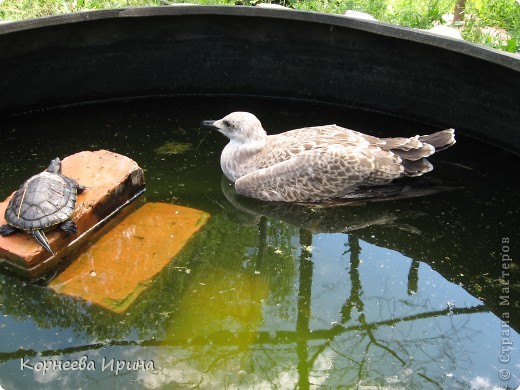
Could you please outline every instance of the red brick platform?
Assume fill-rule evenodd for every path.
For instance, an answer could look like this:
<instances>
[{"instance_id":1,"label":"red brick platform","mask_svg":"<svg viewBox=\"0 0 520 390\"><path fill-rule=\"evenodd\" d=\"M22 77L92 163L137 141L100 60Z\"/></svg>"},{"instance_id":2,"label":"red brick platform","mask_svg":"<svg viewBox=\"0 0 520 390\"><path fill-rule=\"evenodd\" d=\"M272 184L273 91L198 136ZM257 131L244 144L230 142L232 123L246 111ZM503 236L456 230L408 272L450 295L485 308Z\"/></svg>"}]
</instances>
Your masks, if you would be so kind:
<instances>
[{"instance_id":1,"label":"red brick platform","mask_svg":"<svg viewBox=\"0 0 520 390\"><path fill-rule=\"evenodd\" d=\"M90 236L91 232L101 226L107 218L117 212L124 206L143 193L145 185L143 170L130 158L105 150L91 152L87 151L78 153L67 157L62 160L62 174L72 178L87 188L82 194L78 194L75 210L71 218L77 223L79 234L69 235L59 229L52 230L46 234L50 244L56 253L53 257L34 240L32 236L24 232L18 232L6 237L0 237L0 265L29 280L34 280L44 276L55 269L63 262L69 261L74 251ZM4 213L11 196L0 204L0 224L5 224Z\"/></svg>"}]
</instances>

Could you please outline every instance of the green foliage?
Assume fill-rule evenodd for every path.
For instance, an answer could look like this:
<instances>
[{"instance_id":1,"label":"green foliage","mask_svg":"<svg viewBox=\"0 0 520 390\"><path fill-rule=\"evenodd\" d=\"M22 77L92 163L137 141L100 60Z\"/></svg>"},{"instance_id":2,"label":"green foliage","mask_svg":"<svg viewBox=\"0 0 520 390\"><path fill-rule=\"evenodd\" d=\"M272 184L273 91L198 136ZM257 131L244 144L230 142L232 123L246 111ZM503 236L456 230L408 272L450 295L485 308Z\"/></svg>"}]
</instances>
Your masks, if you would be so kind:
<instances>
[{"instance_id":1,"label":"green foliage","mask_svg":"<svg viewBox=\"0 0 520 390\"><path fill-rule=\"evenodd\" d=\"M40 17L89 10L112 8L118 8L134 6L155 6L160 5L160 0L76 0L72 1L60 0L0 0L0 18L6 20L17 20Z\"/></svg>"},{"instance_id":2,"label":"green foliage","mask_svg":"<svg viewBox=\"0 0 520 390\"><path fill-rule=\"evenodd\" d=\"M373 1L369 1L366 5L364 12L366 12L373 16L377 19L379 20L383 20L388 7L387 2L386 0L375 0Z\"/></svg>"},{"instance_id":3,"label":"green foliage","mask_svg":"<svg viewBox=\"0 0 520 390\"><path fill-rule=\"evenodd\" d=\"M520 29L520 4L514 0L476 0L468 2L467 9L469 13L475 13L481 19L483 24L493 26L500 27L506 29Z\"/></svg>"},{"instance_id":4,"label":"green foliage","mask_svg":"<svg viewBox=\"0 0 520 390\"><path fill-rule=\"evenodd\" d=\"M520 4L514 0L475 0L467 3L464 25L461 31L463 38L469 41L489 46L510 52L516 52L520 51L519 43L520 41Z\"/></svg>"},{"instance_id":5,"label":"green foliage","mask_svg":"<svg viewBox=\"0 0 520 390\"><path fill-rule=\"evenodd\" d=\"M426 2L419 2L412 0L398 0L391 2L389 7L389 11L383 20L397 24L410 27L427 29L433 27L435 23L442 23L442 15L448 13L451 7L451 1L439 0L430 0Z\"/></svg>"}]
</instances>

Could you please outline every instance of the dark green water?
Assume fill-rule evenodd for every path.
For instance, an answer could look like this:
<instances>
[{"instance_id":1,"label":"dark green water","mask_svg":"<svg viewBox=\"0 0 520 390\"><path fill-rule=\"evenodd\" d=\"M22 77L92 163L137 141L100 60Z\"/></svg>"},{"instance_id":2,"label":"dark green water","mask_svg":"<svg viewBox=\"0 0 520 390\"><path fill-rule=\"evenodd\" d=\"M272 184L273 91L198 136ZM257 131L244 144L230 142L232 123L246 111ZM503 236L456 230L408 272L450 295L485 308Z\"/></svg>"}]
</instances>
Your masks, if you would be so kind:
<instances>
[{"instance_id":1,"label":"dark green water","mask_svg":"<svg viewBox=\"0 0 520 390\"><path fill-rule=\"evenodd\" d=\"M255 112L270 133L303 126L334 123L376 135L413 135L437 129L432 126L374 113L327 106L256 99L193 99L162 99L95 105L37 113L0 122L0 197L5 198L25 179L46 167L50 159L86 150L108 149L129 156L144 168L147 182L146 201L158 201L193 207L212 214L208 223L123 315L117 315L92 304L56 294L43 286L28 284L12 276L0 274L0 384L4 389L208 388L353 388L462 389L515 388L520 384L518 294L518 267L501 259L506 252L517 260L520 244L518 195L520 158L457 133L458 144L432 158L435 170L429 175L464 189L421 198L329 210L274 205L236 197L228 183L222 179L219 163L220 151L227 141L223 136L197 127L202 119L217 119L234 110ZM24 363L37 368L49 361L77 362L79 370L30 370ZM136 370L116 367L123 361L130 362Z\"/></svg>"}]
</instances>

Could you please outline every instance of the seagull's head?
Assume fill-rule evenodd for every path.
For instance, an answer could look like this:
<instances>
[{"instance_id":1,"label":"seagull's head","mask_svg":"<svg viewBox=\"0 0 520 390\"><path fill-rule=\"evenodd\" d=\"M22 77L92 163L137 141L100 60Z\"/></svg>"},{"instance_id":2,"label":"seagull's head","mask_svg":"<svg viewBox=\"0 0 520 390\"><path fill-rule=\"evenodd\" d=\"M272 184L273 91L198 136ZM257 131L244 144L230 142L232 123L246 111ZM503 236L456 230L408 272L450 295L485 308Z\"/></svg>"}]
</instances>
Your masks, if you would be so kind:
<instances>
[{"instance_id":1,"label":"seagull's head","mask_svg":"<svg viewBox=\"0 0 520 390\"><path fill-rule=\"evenodd\" d=\"M261 142L265 142L267 139L267 135L260 122L256 116L247 112L233 112L219 120L211 120L203 121L202 125L206 127L212 128L217 130L226 136L232 141L244 144Z\"/></svg>"}]
</instances>

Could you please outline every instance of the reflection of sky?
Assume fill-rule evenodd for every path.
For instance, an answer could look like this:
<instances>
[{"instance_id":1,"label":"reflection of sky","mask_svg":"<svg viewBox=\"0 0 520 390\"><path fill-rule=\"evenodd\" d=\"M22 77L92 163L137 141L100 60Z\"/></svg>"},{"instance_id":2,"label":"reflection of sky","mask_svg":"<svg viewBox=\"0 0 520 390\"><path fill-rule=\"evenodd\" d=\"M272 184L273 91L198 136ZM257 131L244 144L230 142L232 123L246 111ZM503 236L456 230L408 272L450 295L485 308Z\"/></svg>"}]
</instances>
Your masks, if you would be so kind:
<instances>
[{"instance_id":1,"label":"reflection of sky","mask_svg":"<svg viewBox=\"0 0 520 390\"><path fill-rule=\"evenodd\" d=\"M457 307L466 307L482 305L481 301L471 295L462 287L448 281L428 265L421 262L419 268L419 281L417 293L409 294L407 282L412 260L395 251L373 245L365 242L361 242L360 268L359 268L363 301L368 322L390 319L394 316L410 315L424 312L444 310L450 305ZM343 234L320 234L314 237L312 253L312 258L314 263L312 311L315 318L320 320L330 318L330 321L338 321L338 317L334 318L334 313L338 313L348 296L351 286L349 273L350 265L350 255L348 251L347 236Z\"/></svg>"},{"instance_id":2,"label":"reflection of sky","mask_svg":"<svg viewBox=\"0 0 520 390\"><path fill-rule=\"evenodd\" d=\"M392 326L382 326L377 329L377 338L391 346L394 341L406 351L414 351L416 361L423 359L431 370L431 362L426 361L428 356L438 361L438 371L447 378L457 378L480 388L509 385L514 387L518 382L518 378L506 382L498 379L497 369L507 368L518 375L519 367L512 362L505 366L498 361L501 344L501 320L491 312L478 313L455 315L440 315L396 324ZM468 293L464 288L447 280L427 264L420 262L418 272L418 291L412 294L408 292L408 276L413 261L398 252L360 241L361 248L359 272L361 284L361 300L364 305L363 312L367 323L403 318L421 313L435 312L445 310L450 306L456 308L479 306L483 303ZM311 329L325 329L341 319L340 311L351 290L350 271L350 255L347 234L319 234L313 237L312 259L314 263L312 293ZM345 326L356 325L358 316L354 316ZM511 329L515 341L519 335Z\"/></svg>"},{"instance_id":3,"label":"reflection of sky","mask_svg":"<svg viewBox=\"0 0 520 390\"><path fill-rule=\"evenodd\" d=\"M72 328L62 328L57 327L47 328L43 328L37 324L30 318L25 319L15 318L10 315L3 315L1 323L0 336L0 344L1 348L0 352L8 352L15 351L19 349L31 349L37 351L67 348L76 343L76 336Z\"/></svg>"},{"instance_id":4,"label":"reflection of sky","mask_svg":"<svg viewBox=\"0 0 520 390\"><path fill-rule=\"evenodd\" d=\"M309 327L314 332L325 331L323 337L312 337L305 343L309 348L309 375L313 383L332 388L339 383L357 384L358 376L356 365L362 362L368 375L360 375L363 384L370 388L371 373L385 380L390 388L423 387L427 381L420 375L426 375L446 388L477 389L495 389L507 385L518 386L518 352L511 352L511 363L504 365L498 361L501 339L499 318L489 312L446 315L449 304L454 310L482 305L481 301L466 292L463 286L451 283L425 263L418 262L418 287L415 293L409 293L408 278L414 261L397 252L360 241L358 281L352 268L348 234L315 234L309 252L312 265L311 313ZM282 331L295 332L298 315L297 307L300 280L297 271L286 294L263 300L262 317L257 324L244 327L259 333L266 332L273 338L264 343L250 345L245 340L242 347L180 344L173 337L171 346L113 346L62 355L60 359L78 359L85 355L98 364L95 372L53 372L43 376L39 373L19 369L20 359L12 359L3 364L2 370L19 371L18 384L26 383L28 388L36 382L44 389L54 388L57 380L66 387L81 383L86 388L93 383L109 386L116 382L121 387L137 385L144 388L152 388L199 383L215 388L232 383L242 383L244 387L269 388L272 383L289 388L298 387L298 337L289 342L276 342L276 333ZM40 328L30 319L22 320L3 316L0 341L4 351L15 351L21 347L38 351L64 349L78 341L71 328ZM126 372L115 379L111 371L101 371L102 359L154 360L157 369ZM244 295L259 277L263 282L262 274L243 274L234 270L217 277L222 280L222 286L215 281L207 281L205 288L215 285L218 290L231 283ZM357 282L359 289L359 300L344 323L345 331L326 333L341 323L341 314ZM302 247L294 237L294 257L279 253L281 267L284 261L297 261ZM500 381L497 372L500 368L508 368L514 376L508 381ZM172 324L176 333L181 332L182 322L178 317ZM367 331L366 327L379 322L406 319L400 322L379 324ZM217 315L213 320L216 327L227 322ZM268 290L272 294L278 286L272 284ZM192 283L202 286L194 274ZM520 339L512 329L514 343ZM425 314L425 318L413 318L421 314ZM369 331L376 342L369 340ZM213 321L207 312L205 319Z\"/></svg>"},{"instance_id":5,"label":"reflection of sky","mask_svg":"<svg viewBox=\"0 0 520 390\"><path fill-rule=\"evenodd\" d=\"M330 328L332 322L340 320L340 310L345 301L351 288L351 283L349 274L350 260L349 254L345 252L348 250L348 238L346 234L318 234L313 237L312 252L312 258L314 265L312 285L313 289L311 304L311 329L326 329Z\"/></svg>"},{"instance_id":6,"label":"reflection of sky","mask_svg":"<svg viewBox=\"0 0 520 390\"><path fill-rule=\"evenodd\" d=\"M359 268L365 306L374 304L382 308L378 310L367 309L368 320L374 320L389 319L388 315L395 315L396 307L384 306L383 302L387 301L393 305L397 304L403 307L423 307L421 311L414 309L415 312L446 309L449 302L455 304L455 307L466 307L479 305L483 303L465 291L461 286L451 283L425 263L420 263L419 270L419 291L415 294L409 296L407 282L412 260L395 251L373 245L365 242L361 242L361 264ZM314 263L313 288L314 293L313 300L313 313L327 308L337 313L351 287L349 272L350 264L350 254L348 250L348 242L346 234L319 234L314 237L312 257ZM338 309L334 310L330 307L331 303L337 305ZM323 319L323 314L317 316Z\"/></svg>"}]
</instances>

